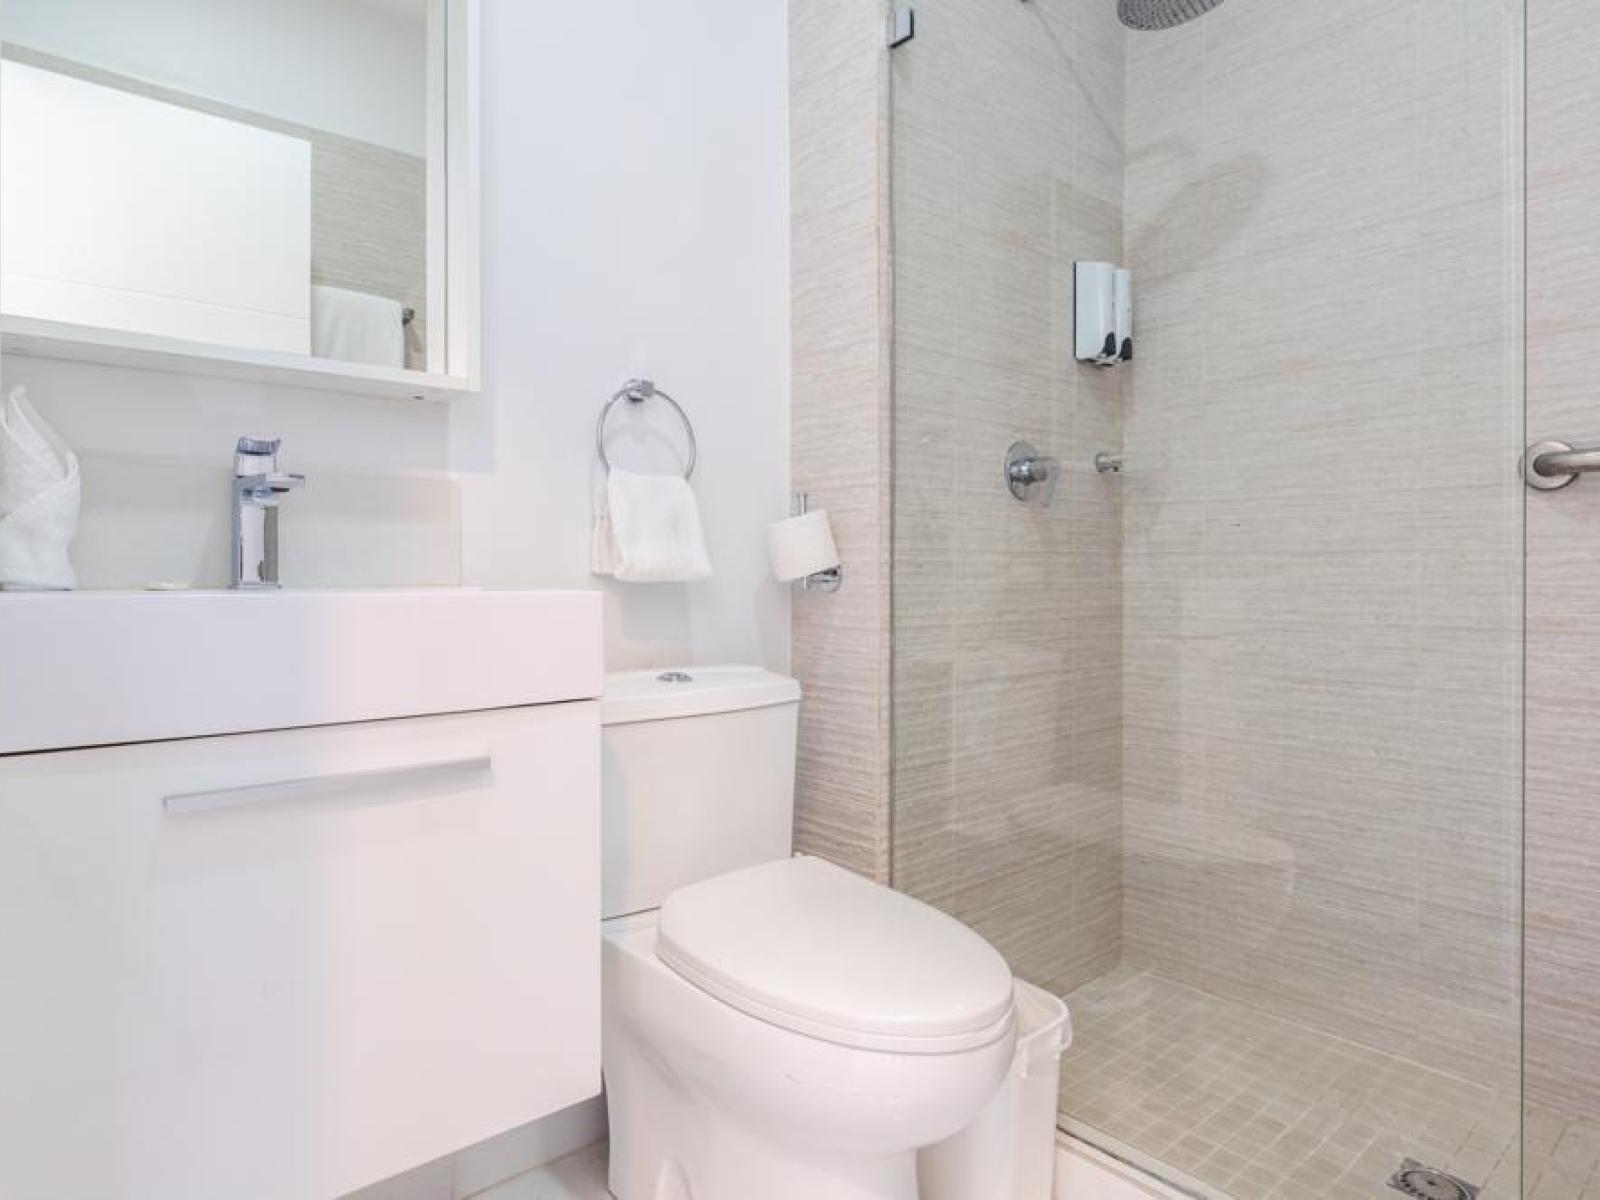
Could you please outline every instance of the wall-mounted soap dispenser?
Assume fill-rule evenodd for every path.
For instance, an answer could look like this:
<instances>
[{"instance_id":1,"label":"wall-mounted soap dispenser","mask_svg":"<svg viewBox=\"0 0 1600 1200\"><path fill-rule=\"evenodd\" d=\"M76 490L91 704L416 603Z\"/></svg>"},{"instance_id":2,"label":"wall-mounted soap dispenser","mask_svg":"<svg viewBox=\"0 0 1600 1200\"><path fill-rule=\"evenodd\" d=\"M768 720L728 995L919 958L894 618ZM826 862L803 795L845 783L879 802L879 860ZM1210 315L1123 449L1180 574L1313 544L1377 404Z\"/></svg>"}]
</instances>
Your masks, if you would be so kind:
<instances>
[{"instance_id":1,"label":"wall-mounted soap dispenser","mask_svg":"<svg viewBox=\"0 0 1600 1200\"><path fill-rule=\"evenodd\" d=\"M1133 359L1132 272L1110 263L1098 262L1078 262L1074 264L1075 286L1075 356L1079 361L1103 367L1117 366Z\"/></svg>"}]
</instances>

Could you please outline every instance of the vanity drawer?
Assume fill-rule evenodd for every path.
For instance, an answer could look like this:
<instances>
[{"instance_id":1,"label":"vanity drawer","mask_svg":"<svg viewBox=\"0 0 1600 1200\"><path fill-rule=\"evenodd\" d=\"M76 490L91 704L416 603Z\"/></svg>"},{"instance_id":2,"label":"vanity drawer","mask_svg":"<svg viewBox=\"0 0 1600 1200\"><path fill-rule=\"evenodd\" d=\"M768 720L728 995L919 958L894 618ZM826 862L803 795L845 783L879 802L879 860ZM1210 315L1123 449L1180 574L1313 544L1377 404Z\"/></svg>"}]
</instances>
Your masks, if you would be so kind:
<instances>
[{"instance_id":1,"label":"vanity drawer","mask_svg":"<svg viewBox=\"0 0 1600 1200\"><path fill-rule=\"evenodd\" d=\"M329 1197L380 1180L593 1095L599 1090L599 704L579 702L462 715L0 758L0 1196L263 1200Z\"/></svg>"}]
</instances>

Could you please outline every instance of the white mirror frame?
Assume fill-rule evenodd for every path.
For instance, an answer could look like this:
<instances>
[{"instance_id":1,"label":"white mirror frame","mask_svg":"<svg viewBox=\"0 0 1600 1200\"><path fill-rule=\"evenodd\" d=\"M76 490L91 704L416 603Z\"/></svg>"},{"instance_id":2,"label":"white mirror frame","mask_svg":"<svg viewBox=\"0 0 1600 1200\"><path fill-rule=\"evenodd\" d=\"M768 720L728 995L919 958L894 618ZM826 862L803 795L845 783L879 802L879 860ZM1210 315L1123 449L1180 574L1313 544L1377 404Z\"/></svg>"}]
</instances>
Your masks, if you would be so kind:
<instances>
[{"instance_id":1,"label":"white mirror frame","mask_svg":"<svg viewBox=\"0 0 1600 1200\"><path fill-rule=\"evenodd\" d=\"M442 350L446 370L434 372L344 362L279 351L244 349L0 313L0 352L335 391L421 400L446 400L478 392L481 379L480 169L481 161L479 0L429 0L429 105L444 104L443 120L430 120L428 169L429 209L444 216L428 223L428 311L445 313L444 322L429 322L429 362Z\"/></svg>"}]
</instances>

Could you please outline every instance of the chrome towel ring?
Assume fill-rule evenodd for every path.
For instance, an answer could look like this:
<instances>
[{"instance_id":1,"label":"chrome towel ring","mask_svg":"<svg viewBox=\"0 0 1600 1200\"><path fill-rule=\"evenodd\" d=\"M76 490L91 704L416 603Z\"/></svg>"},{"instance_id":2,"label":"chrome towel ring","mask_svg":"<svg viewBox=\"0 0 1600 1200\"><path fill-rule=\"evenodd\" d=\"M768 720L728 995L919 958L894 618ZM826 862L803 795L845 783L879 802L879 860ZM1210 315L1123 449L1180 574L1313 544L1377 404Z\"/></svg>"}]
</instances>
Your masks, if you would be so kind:
<instances>
[{"instance_id":1,"label":"chrome towel ring","mask_svg":"<svg viewBox=\"0 0 1600 1200\"><path fill-rule=\"evenodd\" d=\"M605 450L606 423L614 408L624 400L636 405L653 398L663 400L676 412L682 423L687 437L688 455L683 474L686 480L692 478L696 466L698 451L697 442L692 424L685 411L671 396L647 379L635 379L627 382L607 402L601 411L596 430L596 449L601 463L609 473L611 467Z\"/></svg>"}]
</instances>

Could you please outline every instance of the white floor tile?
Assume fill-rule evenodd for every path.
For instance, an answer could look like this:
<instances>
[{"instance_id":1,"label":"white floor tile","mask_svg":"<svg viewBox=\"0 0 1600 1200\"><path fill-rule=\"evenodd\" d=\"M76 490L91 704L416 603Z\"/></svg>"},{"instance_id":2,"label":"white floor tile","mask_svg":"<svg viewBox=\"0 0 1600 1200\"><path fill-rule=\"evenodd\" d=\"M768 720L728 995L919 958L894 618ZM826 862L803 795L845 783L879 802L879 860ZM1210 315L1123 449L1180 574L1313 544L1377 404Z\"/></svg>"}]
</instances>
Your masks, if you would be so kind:
<instances>
[{"instance_id":1,"label":"white floor tile","mask_svg":"<svg viewBox=\"0 0 1600 1200\"><path fill-rule=\"evenodd\" d=\"M477 1194L472 1200L610 1200L611 1195L606 1187L607 1145L601 1142Z\"/></svg>"}]
</instances>

